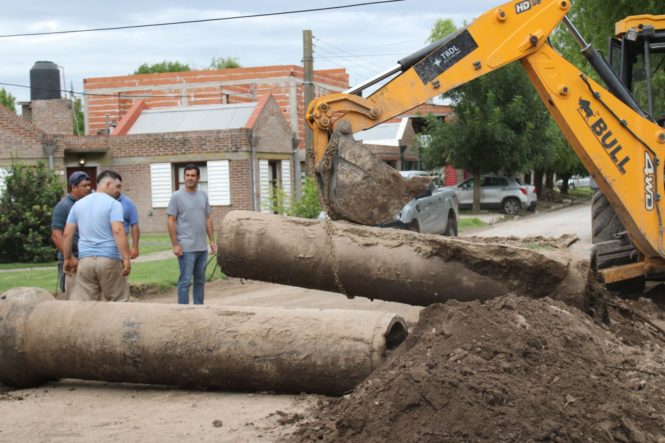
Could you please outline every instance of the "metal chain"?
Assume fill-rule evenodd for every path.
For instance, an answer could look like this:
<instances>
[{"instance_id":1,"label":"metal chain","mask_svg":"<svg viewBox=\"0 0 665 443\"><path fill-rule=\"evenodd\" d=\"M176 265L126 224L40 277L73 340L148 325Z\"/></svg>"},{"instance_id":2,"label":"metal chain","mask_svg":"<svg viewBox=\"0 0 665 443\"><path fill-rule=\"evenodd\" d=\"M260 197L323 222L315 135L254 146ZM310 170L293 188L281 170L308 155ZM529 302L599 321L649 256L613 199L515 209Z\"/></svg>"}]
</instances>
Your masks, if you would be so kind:
<instances>
[{"instance_id":1,"label":"metal chain","mask_svg":"<svg viewBox=\"0 0 665 443\"><path fill-rule=\"evenodd\" d=\"M339 274L338 264L336 256L335 247L333 241L333 224L327 217L324 221L324 228L326 232L328 241L329 251L330 251L331 265L332 270L336 285L340 292L350 299L354 298L354 296L348 294L341 281Z\"/></svg>"},{"instance_id":2,"label":"metal chain","mask_svg":"<svg viewBox=\"0 0 665 443\"><path fill-rule=\"evenodd\" d=\"M335 282L339 291L348 298L355 298L348 294L342 283L339 275L339 271L335 248L333 241L333 225L330 219L333 211L328 198L330 182L330 177L332 170L333 159L337 151L338 143L338 139L333 136L328 145L319 166L319 173L322 180L322 186L321 199L325 209L327 216L324 221L324 228L326 232L328 247L330 254L331 266Z\"/></svg>"}]
</instances>

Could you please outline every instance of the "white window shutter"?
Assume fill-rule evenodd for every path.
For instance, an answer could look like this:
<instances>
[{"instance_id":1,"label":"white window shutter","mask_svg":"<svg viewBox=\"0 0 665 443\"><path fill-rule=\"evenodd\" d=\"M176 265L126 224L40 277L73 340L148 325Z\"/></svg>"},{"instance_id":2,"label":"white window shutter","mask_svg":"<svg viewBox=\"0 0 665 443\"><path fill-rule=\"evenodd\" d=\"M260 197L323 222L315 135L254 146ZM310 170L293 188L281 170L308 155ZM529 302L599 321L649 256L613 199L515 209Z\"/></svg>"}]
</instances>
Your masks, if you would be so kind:
<instances>
[{"instance_id":1,"label":"white window shutter","mask_svg":"<svg viewBox=\"0 0 665 443\"><path fill-rule=\"evenodd\" d=\"M150 166L152 203L152 208L167 208L173 189L172 169L170 163L152 163Z\"/></svg>"},{"instance_id":2,"label":"white window shutter","mask_svg":"<svg viewBox=\"0 0 665 443\"><path fill-rule=\"evenodd\" d=\"M211 206L228 206L231 204L230 189L230 183L229 160L223 160L219 161L211 161L207 162L208 183L208 191L209 201Z\"/></svg>"},{"instance_id":3,"label":"white window shutter","mask_svg":"<svg viewBox=\"0 0 665 443\"><path fill-rule=\"evenodd\" d=\"M270 174L269 161L267 160L259 160L259 173L260 195L260 202L261 212L270 213L272 205L271 204Z\"/></svg>"},{"instance_id":4,"label":"white window shutter","mask_svg":"<svg viewBox=\"0 0 665 443\"><path fill-rule=\"evenodd\" d=\"M282 189L288 201L292 200L291 199L291 160L281 160L281 175Z\"/></svg>"},{"instance_id":5,"label":"white window shutter","mask_svg":"<svg viewBox=\"0 0 665 443\"><path fill-rule=\"evenodd\" d=\"M1 196L4 192L5 188L5 178L8 174L8 168L0 168L0 194Z\"/></svg>"}]
</instances>

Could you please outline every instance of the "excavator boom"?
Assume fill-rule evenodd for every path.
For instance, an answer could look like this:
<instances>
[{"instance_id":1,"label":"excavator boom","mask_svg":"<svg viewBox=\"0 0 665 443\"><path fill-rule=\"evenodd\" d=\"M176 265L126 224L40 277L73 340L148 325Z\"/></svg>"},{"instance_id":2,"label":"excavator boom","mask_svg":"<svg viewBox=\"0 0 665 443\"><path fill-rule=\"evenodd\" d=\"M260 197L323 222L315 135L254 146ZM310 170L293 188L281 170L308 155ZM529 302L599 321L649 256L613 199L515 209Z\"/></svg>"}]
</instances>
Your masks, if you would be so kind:
<instances>
[{"instance_id":1,"label":"excavator boom","mask_svg":"<svg viewBox=\"0 0 665 443\"><path fill-rule=\"evenodd\" d=\"M665 203L661 200L664 172L661 158L665 143L665 131L642 110L604 61L575 33L582 50L608 87L609 91L568 62L547 43L548 36L563 21L572 33L576 32L566 16L571 6L569 0L515 0L489 10L467 27L401 61L401 72L365 99L356 94L361 91L326 95L310 103L306 118L314 133L314 152L321 199L327 207L334 208L334 217L371 225L375 219L360 221L357 214L387 212L373 207L379 201L356 201L346 190L362 182L364 193L401 197L392 206L380 201L383 208L399 208L405 192L394 192L380 183L375 190L364 178L373 175L381 177L384 172L376 173L366 160L364 167L353 169L353 158L368 156L366 149L352 139L352 134L386 121L424 102L514 61L519 60L541 98L584 165L595 179L626 228L628 235L642 257L642 264L608 274L605 278L619 280L665 270L662 215ZM627 32L631 25L641 30L639 16L621 23L626 27L616 31ZM661 17L645 16L646 27L663 22ZM348 152L341 156L338 151L339 144L346 144ZM338 174L343 169L352 170L355 174ZM353 208L354 214L347 214L347 208ZM401 190L409 189L408 185L401 184Z\"/></svg>"}]
</instances>

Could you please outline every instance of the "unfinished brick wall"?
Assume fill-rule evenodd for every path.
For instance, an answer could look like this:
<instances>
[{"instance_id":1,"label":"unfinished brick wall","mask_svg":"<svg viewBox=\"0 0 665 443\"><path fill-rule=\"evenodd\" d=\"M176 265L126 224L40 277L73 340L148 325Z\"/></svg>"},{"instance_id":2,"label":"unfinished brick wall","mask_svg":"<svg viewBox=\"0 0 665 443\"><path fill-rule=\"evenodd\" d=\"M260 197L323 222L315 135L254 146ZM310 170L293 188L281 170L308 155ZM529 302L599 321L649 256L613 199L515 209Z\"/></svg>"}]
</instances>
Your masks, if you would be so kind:
<instances>
[{"instance_id":1,"label":"unfinished brick wall","mask_svg":"<svg viewBox=\"0 0 665 443\"><path fill-rule=\"evenodd\" d=\"M304 97L303 90L304 74L302 66L288 65L210 70L94 78L84 79L84 88L86 92L106 95L102 96L96 95L86 96L85 102L86 124L86 134L95 134L105 129L107 113L110 120L118 122L136 100L143 99L149 107L169 107L208 104L219 104L257 101L260 96L271 93L287 121L298 134L301 145L304 138ZM341 91L347 88L349 79L345 69L331 69L314 71L315 95Z\"/></svg>"}]
</instances>

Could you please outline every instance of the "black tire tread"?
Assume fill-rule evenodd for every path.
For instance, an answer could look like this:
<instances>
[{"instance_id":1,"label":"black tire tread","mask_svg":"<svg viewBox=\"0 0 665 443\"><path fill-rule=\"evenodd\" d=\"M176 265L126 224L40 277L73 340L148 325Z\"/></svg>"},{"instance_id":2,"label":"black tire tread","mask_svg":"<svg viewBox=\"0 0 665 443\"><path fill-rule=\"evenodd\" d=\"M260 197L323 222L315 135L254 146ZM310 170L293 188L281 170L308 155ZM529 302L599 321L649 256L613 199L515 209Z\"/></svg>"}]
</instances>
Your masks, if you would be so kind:
<instances>
[{"instance_id":1,"label":"black tire tread","mask_svg":"<svg viewBox=\"0 0 665 443\"><path fill-rule=\"evenodd\" d=\"M618 233L625 231L625 228L617 216L614 210L605 196L601 192L597 191L594 195L592 201L592 241L594 244L615 239Z\"/></svg>"}]
</instances>

